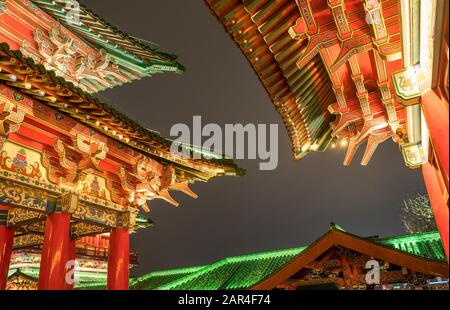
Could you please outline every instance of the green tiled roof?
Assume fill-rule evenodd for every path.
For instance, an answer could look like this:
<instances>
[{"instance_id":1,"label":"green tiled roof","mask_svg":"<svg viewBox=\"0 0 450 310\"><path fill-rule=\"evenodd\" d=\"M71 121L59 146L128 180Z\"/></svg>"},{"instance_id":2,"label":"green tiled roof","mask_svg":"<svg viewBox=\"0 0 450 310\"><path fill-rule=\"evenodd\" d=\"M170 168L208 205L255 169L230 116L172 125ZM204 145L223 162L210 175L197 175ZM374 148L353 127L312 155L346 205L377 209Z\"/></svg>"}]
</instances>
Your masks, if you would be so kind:
<instances>
[{"instance_id":1,"label":"green tiled roof","mask_svg":"<svg viewBox=\"0 0 450 310\"><path fill-rule=\"evenodd\" d=\"M99 273L91 271L78 271L77 274L81 283L80 285L85 286L94 286L99 283L106 283L106 273ZM16 274L20 274L25 275L32 279L38 280L39 276L39 268L32 268L29 267L25 268L10 269L7 276L10 277Z\"/></svg>"},{"instance_id":2,"label":"green tiled roof","mask_svg":"<svg viewBox=\"0 0 450 310\"><path fill-rule=\"evenodd\" d=\"M19 268L17 269L10 269L8 273L8 278L14 275L15 274L21 274L33 279L36 279L36 281L39 277L39 269L37 268Z\"/></svg>"},{"instance_id":3,"label":"green tiled roof","mask_svg":"<svg viewBox=\"0 0 450 310\"><path fill-rule=\"evenodd\" d=\"M245 289L250 287L269 276L285 265L303 251L306 247L292 249L253 254L227 258L207 266L200 266L163 271L154 272L138 277L130 279L130 290L228 290ZM80 285L77 289L86 290L100 290L106 287L104 282L90 283Z\"/></svg>"},{"instance_id":4,"label":"green tiled roof","mask_svg":"<svg viewBox=\"0 0 450 310\"><path fill-rule=\"evenodd\" d=\"M178 276L173 281L169 282L168 274L164 272L160 273L167 282L158 286L156 272L139 278L147 278L149 282L141 281L130 281L130 288L149 290L153 289L160 290L230 290L247 289L252 287L276 272L282 268L304 251L308 247L300 247L291 249L233 257L224 259L210 265L195 269L183 276L175 270L167 272ZM437 231L386 238L361 238L378 244L434 261L442 262L446 261L439 235ZM334 224L331 228L346 233L344 229Z\"/></svg>"},{"instance_id":5,"label":"green tiled roof","mask_svg":"<svg viewBox=\"0 0 450 310\"><path fill-rule=\"evenodd\" d=\"M446 259L439 234L436 230L432 232L428 232L394 237L378 239L372 240L377 243L411 254L427 259L435 261L441 261L445 263Z\"/></svg>"},{"instance_id":6,"label":"green tiled roof","mask_svg":"<svg viewBox=\"0 0 450 310\"><path fill-rule=\"evenodd\" d=\"M185 268L165 271L153 272L146 275L130 279L130 288L134 290L140 290L144 289L147 290L151 290L177 280L184 277L199 271L205 267L199 266L197 267Z\"/></svg>"},{"instance_id":7,"label":"green tiled roof","mask_svg":"<svg viewBox=\"0 0 450 310\"><path fill-rule=\"evenodd\" d=\"M213 264L202 268L194 273L156 288L160 290L232 290L249 288L274 273L302 252L306 247L291 249L233 257L224 259Z\"/></svg>"},{"instance_id":8,"label":"green tiled roof","mask_svg":"<svg viewBox=\"0 0 450 310\"><path fill-rule=\"evenodd\" d=\"M81 283L75 286L75 290L105 290L106 288L106 281L101 281L99 282Z\"/></svg>"},{"instance_id":9,"label":"green tiled roof","mask_svg":"<svg viewBox=\"0 0 450 310\"><path fill-rule=\"evenodd\" d=\"M136 225L138 229L143 229L151 227L155 226L154 225L154 223L152 219L146 216L140 215L139 214L136 218Z\"/></svg>"}]
</instances>

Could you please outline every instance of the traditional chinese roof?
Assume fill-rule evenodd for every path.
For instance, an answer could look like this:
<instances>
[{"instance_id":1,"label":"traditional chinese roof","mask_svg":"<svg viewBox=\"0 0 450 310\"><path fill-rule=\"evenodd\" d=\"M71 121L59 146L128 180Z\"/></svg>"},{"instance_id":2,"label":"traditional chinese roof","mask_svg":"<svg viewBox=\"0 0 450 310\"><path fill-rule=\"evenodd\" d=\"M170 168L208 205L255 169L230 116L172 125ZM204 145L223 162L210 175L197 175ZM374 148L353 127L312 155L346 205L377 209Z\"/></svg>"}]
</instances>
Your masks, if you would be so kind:
<instances>
[{"instance_id":1,"label":"traditional chinese roof","mask_svg":"<svg viewBox=\"0 0 450 310\"><path fill-rule=\"evenodd\" d=\"M26 277L27 279L36 281L39 277L39 269L23 268L18 268L16 269L10 269L8 274L8 278L10 279L15 277L22 276Z\"/></svg>"},{"instance_id":2,"label":"traditional chinese roof","mask_svg":"<svg viewBox=\"0 0 450 310\"><path fill-rule=\"evenodd\" d=\"M245 172L236 166L233 162L216 155L206 154L197 148L186 146L193 153L200 153L202 158L198 160L185 159L174 155L169 151L173 141L162 137L159 133L149 130L115 109L109 104L102 101L48 70L42 65L35 63L33 59L24 57L20 51L11 50L6 43L0 43L0 69L2 73L1 79L9 86L72 117L103 134L131 147L163 163L174 164L177 171L183 170L187 177L194 179L206 181L215 176L224 175L241 175Z\"/></svg>"},{"instance_id":3,"label":"traditional chinese roof","mask_svg":"<svg viewBox=\"0 0 450 310\"><path fill-rule=\"evenodd\" d=\"M106 272L86 271L82 271L78 273L80 282L79 286L86 286L90 285L93 286L97 283L105 282L107 277ZM16 269L10 269L8 279L10 281L16 277L21 276L25 277L29 280L37 283L39 276L39 268L18 268Z\"/></svg>"},{"instance_id":4,"label":"traditional chinese roof","mask_svg":"<svg viewBox=\"0 0 450 310\"><path fill-rule=\"evenodd\" d=\"M120 53L127 54L127 58L132 56L145 61L147 65L152 66L147 68L154 72L171 71L179 73L184 73L184 67L180 64L176 62L177 57L176 55L160 51L156 44L134 37L124 32L114 25L82 4L80 4L80 13L79 11L80 24L70 23L66 17L67 5L70 5L70 0L61 0L57 1L45 0L32 0L35 4L66 27L98 47L104 48L112 53Z\"/></svg>"},{"instance_id":5,"label":"traditional chinese roof","mask_svg":"<svg viewBox=\"0 0 450 310\"><path fill-rule=\"evenodd\" d=\"M446 260L443 250L440 238L437 231L432 232L418 233L417 234L400 236L387 238L377 238L372 241L384 245L388 247L394 248L400 251L412 254L431 260L445 262Z\"/></svg>"},{"instance_id":6,"label":"traditional chinese roof","mask_svg":"<svg viewBox=\"0 0 450 310\"><path fill-rule=\"evenodd\" d=\"M146 216L140 215L138 215L136 219L136 228L139 229L145 229L154 226L154 223L152 219Z\"/></svg>"},{"instance_id":7,"label":"traditional chinese roof","mask_svg":"<svg viewBox=\"0 0 450 310\"><path fill-rule=\"evenodd\" d=\"M394 250L397 256L406 255L427 262L434 262L445 269L445 258L438 231L386 238L362 238L348 233L338 226L332 226L329 232L310 245L296 248L226 258L210 265L205 266L159 272L135 278L130 281L130 289L184 290L218 290L249 289L260 283L299 258L305 253L318 244L331 237L339 244L338 240L339 236L344 236L363 243L369 243L380 249Z\"/></svg>"},{"instance_id":8,"label":"traditional chinese roof","mask_svg":"<svg viewBox=\"0 0 450 310\"><path fill-rule=\"evenodd\" d=\"M437 231L428 232L384 238L375 237L363 238L348 233L338 225L332 224L328 232L309 246L231 257L220 260L210 265L153 272L139 277L130 278L130 289L139 290L243 290L252 288L275 274L300 258L313 248L329 240L333 243L340 244L339 238L343 236L357 242L360 241L361 247L365 247L367 243L382 251L384 249L392 252L397 257L404 255L417 261L434 270L438 267L439 271L448 274L448 268L439 235ZM105 288L105 282L98 282L79 285L78 289L93 290L101 290Z\"/></svg>"},{"instance_id":9,"label":"traditional chinese roof","mask_svg":"<svg viewBox=\"0 0 450 310\"><path fill-rule=\"evenodd\" d=\"M175 281L182 278L195 273L202 269L205 266L198 266L196 267L186 268L182 268L173 270L153 272L148 274L141 277L137 277L130 279L130 286L135 290L139 290L144 289L148 290L155 289L159 287Z\"/></svg>"},{"instance_id":10,"label":"traditional chinese roof","mask_svg":"<svg viewBox=\"0 0 450 310\"><path fill-rule=\"evenodd\" d=\"M169 72L183 73L185 68L177 62L177 56L160 51L157 45L128 35L121 30L76 1L66 0L55 1L47 0L25 1L20 0L4 4L3 13L13 18L18 15L33 22L26 24L18 23L17 29L6 29L5 35L15 42L14 37L19 37L23 41L14 43L19 45L22 52L55 71L61 76L76 83L80 87L89 92L93 93L117 86L158 73ZM64 49L64 55L67 66L62 66L61 62L55 61L59 56L55 55L60 49ZM21 35L28 33L31 29L32 36L25 38ZM7 23L8 17L3 17Z\"/></svg>"},{"instance_id":11,"label":"traditional chinese roof","mask_svg":"<svg viewBox=\"0 0 450 310\"><path fill-rule=\"evenodd\" d=\"M297 63L300 53L305 47L305 42L292 39L289 33L289 28L300 17L300 13L294 1L241 1L237 0L225 1L208 0L207 2L213 13L224 26L226 30L245 55L255 71L284 122L292 142L293 151L296 156L301 156L303 146L327 139L330 133L328 124L332 117L327 111L327 106L334 102L334 98L330 82L325 68L318 55L305 68L298 68Z\"/></svg>"},{"instance_id":12,"label":"traditional chinese roof","mask_svg":"<svg viewBox=\"0 0 450 310\"><path fill-rule=\"evenodd\" d=\"M391 74L402 67L399 19L399 6L397 0L320 1L286 0L275 1L267 0L205 0L210 9L245 55L263 84L285 124L291 139L295 158L301 158L309 152L325 150L334 138L346 140L349 148L344 163L348 166L360 144L369 142L361 163L366 166L378 144L390 138L401 144L406 137L404 108L395 100Z\"/></svg>"}]
</instances>

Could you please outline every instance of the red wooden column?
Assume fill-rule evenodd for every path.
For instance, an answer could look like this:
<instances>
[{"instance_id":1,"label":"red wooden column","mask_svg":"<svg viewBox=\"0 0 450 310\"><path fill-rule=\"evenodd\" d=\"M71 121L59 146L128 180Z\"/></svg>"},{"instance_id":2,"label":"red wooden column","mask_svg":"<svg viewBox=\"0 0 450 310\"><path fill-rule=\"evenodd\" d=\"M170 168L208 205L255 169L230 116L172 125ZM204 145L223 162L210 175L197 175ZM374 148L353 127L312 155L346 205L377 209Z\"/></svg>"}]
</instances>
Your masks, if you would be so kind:
<instances>
[{"instance_id":1,"label":"red wooden column","mask_svg":"<svg viewBox=\"0 0 450 310\"><path fill-rule=\"evenodd\" d=\"M108 262L107 287L108 290L128 290L129 274L129 232L128 228L112 228L110 234Z\"/></svg>"},{"instance_id":2,"label":"red wooden column","mask_svg":"<svg viewBox=\"0 0 450 310\"><path fill-rule=\"evenodd\" d=\"M66 279L66 266L70 241L70 215L65 213L55 212L47 216L44 237L44 243L41 257L38 290L63 290L67 289Z\"/></svg>"},{"instance_id":3,"label":"red wooden column","mask_svg":"<svg viewBox=\"0 0 450 310\"><path fill-rule=\"evenodd\" d=\"M449 111L448 102L440 98L433 90L430 90L421 96L421 103L427 126L430 136L432 145L437 158L444 182L448 192L449 184Z\"/></svg>"},{"instance_id":4,"label":"red wooden column","mask_svg":"<svg viewBox=\"0 0 450 310\"><path fill-rule=\"evenodd\" d=\"M437 95L432 89L421 96L421 104L429 134L434 154L431 157L435 155L437 163L428 163L423 166L423 172L426 185L436 222L441 238L448 262L449 256L449 219L448 200L449 178L449 109L448 102Z\"/></svg>"},{"instance_id":5,"label":"red wooden column","mask_svg":"<svg viewBox=\"0 0 450 310\"><path fill-rule=\"evenodd\" d=\"M5 290L6 288L11 257L14 237L14 230L10 228L6 227L6 223L0 222L0 290ZM0 212L3 211L6 215L8 208L0 205Z\"/></svg>"},{"instance_id":6,"label":"red wooden column","mask_svg":"<svg viewBox=\"0 0 450 310\"><path fill-rule=\"evenodd\" d=\"M427 163L422 166L422 168L425 182L430 199L431 206L440 235L445 254L447 258L447 263L449 260L449 212L448 205L444 197L445 190L443 189L444 185L439 180L439 175L435 167L431 163Z\"/></svg>"}]
</instances>

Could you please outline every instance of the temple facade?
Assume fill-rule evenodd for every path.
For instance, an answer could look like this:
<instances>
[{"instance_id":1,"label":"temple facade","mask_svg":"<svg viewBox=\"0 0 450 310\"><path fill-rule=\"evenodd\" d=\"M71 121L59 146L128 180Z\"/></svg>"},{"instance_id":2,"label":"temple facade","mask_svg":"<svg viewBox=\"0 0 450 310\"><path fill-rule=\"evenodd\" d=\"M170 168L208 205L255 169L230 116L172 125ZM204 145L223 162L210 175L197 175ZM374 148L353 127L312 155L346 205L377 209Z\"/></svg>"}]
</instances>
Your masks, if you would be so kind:
<instances>
[{"instance_id":1,"label":"temple facade","mask_svg":"<svg viewBox=\"0 0 450 310\"><path fill-rule=\"evenodd\" d=\"M124 33L85 7L69 0L53 1L7 0L0 3L0 290L6 288L12 254L15 268L20 264L20 252L36 263L39 254L39 272L37 288L62 290L73 288L66 282L71 263L84 256L83 247L96 249L95 236L108 236L107 255L102 256L108 289L128 289L130 263L129 234L148 226L151 221L143 219L138 213L149 211L148 202L156 198L175 206L179 205L171 196L171 191L179 191L193 198L198 197L188 186L197 181L205 182L216 176L228 175L235 176L244 173L232 161L200 154L196 160L171 154L171 141L142 126L95 97L95 93L139 79L166 72L183 73L184 69L176 60L176 56L160 51L155 45ZM24 276L22 268L17 268L17 279ZM183 145L192 153L199 151L187 145ZM91 258L88 254L87 262L96 258L95 252Z\"/></svg>"},{"instance_id":2,"label":"temple facade","mask_svg":"<svg viewBox=\"0 0 450 310\"><path fill-rule=\"evenodd\" d=\"M107 279L109 244L109 234L104 234L82 238L76 241L76 253L71 272L68 276L73 283L68 285L69 289L88 286L92 283L102 282L106 284ZM41 253L40 249L27 248L23 249L17 249L12 253L6 290L37 290L39 282L39 274L41 258ZM138 264L138 258L136 253L130 252L129 263L130 269Z\"/></svg>"},{"instance_id":3,"label":"temple facade","mask_svg":"<svg viewBox=\"0 0 450 310\"><path fill-rule=\"evenodd\" d=\"M379 144L389 139L396 142L408 168L422 170L447 258L449 245L448 181L449 143L448 71L449 63L448 26L448 0L415 1L411 0L360 0L356 1L330 0L325 1L297 0L205 0L208 7L249 61L283 120L291 140L295 159L300 159L310 153L323 151L341 146L347 149L343 165L349 165L361 145L367 145L360 164L367 165Z\"/></svg>"},{"instance_id":4,"label":"temple facade","mask_svg":"<svg viewBox=\"0 0 450 310\"><path fill-rule=\"evenodd\" d=\"M308 246L230 257L218 261L208 265L153 272L142 276L130 279L130 289L139 290L311 290L315 289L356 290L448 290L448 266L438 231L383 238L376 236L363 238L347 232L341 227L335 224L331 224L329 231ZM93 282L77 287L81 289L101 290L105 288L105 282Z\"/></svg>"}]
</instances>

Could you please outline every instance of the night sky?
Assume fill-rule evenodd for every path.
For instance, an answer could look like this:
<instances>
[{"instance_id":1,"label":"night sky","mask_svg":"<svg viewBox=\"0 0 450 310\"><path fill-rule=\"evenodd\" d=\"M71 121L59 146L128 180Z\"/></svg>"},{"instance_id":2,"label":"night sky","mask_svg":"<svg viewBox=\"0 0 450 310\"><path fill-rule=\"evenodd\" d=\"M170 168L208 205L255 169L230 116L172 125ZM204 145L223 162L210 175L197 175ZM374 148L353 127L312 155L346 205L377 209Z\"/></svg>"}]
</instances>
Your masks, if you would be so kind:
<instances>
[{"instance_id":1,"label":"night sky","mask_svg":"<svg viewBox=\"0 0 450 310\"><path fill-rule=\"evenodd\" d=\"M313 242L328 230L330 221L337 223L350 232L362 236L403 234L399 216L404 197L426 192L420 170L414 172L405 166L399 148L390 140L379 147L369 165L365 168L359 164L364 146L360 150L350 167L343 167L344 150L330 150L324 153L315 153L299 161L293 161L290 142L282 121L250 65L203 2L199 0L126 0L86 0L81 2L129 34L159 44L161 50L177 54L181 63L187 67L187 72L181 76L170 73L155 76L102 93L100 97L149 128L156 130L168 138L171 126L177 123L185 123L191 126L193 115L201 115L204 123L212 122L221 125L229 123L279 124L279 165L276 171L258 171L258 161L237 161L240 166L247 169L246 177L220 177L208 183L197 183L190 187L200 196L196 201L178 192L172 195L181 205L178 209L162 201L150 201L152 211L148 214L156 223L154 228L143 230L132 236L131 246L140 256L140 265L132 271L134 275L165 269L207 264L228 256L301 246Z\"/></svg>"}]
</instances>

